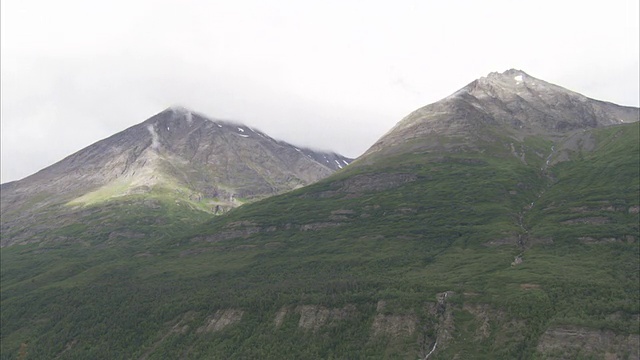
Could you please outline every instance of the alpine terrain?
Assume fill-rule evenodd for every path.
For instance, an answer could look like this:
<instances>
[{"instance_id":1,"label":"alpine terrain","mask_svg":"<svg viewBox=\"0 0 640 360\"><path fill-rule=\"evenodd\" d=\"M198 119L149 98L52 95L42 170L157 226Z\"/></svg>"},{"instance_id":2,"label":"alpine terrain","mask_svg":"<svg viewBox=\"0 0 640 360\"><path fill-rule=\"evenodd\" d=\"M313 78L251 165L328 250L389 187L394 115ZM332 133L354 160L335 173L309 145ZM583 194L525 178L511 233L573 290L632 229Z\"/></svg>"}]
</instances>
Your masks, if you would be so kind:
<instances>
[{"instance_id":1,"label":"alpine terrain","mask_svg":"<svg viewBox=\"0 0 640 360\"><path fill-rule=\"evenodd\" d=\"M114 200L141 203L153 209L167 202L203 213L220 214L243 203L270 196L310 184L347 165L352 159L335 154L302 149L270 137L245 125L210 119L184 108L174 106L141 123L94 144L31 176L19 181L3 184L1 189L2 245L51 239L50 230L78 222L79 218L100 212Z\"/></svg>"},{"instance_id":2,"label":"alpine terrain","mask_svg":"<svg viewBox=\"0 0 640 360\"><path fill-rule=\"evenodd\" d=\"M246 127L213 122L171 110L86 149L24 180L2 186L1 359L249 359L639 359L640 342L640 218L640 110L591 99L515 69L478 79L448 97L410 113L358 159L324 179L314 182L331 171L322 160L343 166L351 160L268 142L280 150L275 171L256 166L268 161L240 162L269 147L262 142L246 147L241 144L267 137ZM232 200L264 198L232 209ZM213 135L218 124L226 128L222 135ZM225 205L221 215L211 208L217 204Z\"/></svg>"}]
</instances>

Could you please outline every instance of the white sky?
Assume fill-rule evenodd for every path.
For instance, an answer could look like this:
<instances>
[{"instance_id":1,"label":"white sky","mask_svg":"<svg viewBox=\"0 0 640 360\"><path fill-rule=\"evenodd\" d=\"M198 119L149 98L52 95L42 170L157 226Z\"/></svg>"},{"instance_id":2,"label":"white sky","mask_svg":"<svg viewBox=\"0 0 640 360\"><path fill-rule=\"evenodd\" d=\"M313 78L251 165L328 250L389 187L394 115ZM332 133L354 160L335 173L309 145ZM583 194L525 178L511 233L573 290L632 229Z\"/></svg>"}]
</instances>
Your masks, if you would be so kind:
<instances>
[{"instance_id":1,"label":"white sky","mask_svg":"<svg viewBox=\"0 0 640 360\"><path fill-rule=\"evenodd\" d=\"M273 0L267 1L1 0L1 79L2 83L1 162L1 183L19 179L43 168L88 145L138 123L172 105L181 105L214 118L238 121L257 128L274 137L299 145L334 151L356 158L410 111L443 98L477 78L492 72L516 68L590 97L636 107L639 102L639 0L577 1L556 0L423 1Z\"/></svg>"}]
</instances>

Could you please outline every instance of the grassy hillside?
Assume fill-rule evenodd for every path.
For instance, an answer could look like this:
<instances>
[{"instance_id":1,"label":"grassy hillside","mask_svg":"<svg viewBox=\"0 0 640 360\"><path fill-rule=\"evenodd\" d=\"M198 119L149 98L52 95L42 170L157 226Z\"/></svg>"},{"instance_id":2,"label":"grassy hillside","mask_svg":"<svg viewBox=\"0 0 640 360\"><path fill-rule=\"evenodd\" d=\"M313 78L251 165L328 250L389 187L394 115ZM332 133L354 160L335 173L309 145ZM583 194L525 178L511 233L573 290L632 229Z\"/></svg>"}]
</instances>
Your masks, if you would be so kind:
<instances>
[{"instance_id":1,"label":"grassy hillside","mask_svg":"<svg viewBox=\"0 0 640 360\"><path fill-rule=\"evenodd\" d=\"M538 137L513 146L504 138L482 145L483 152L472 150L446 154L426 151L399 152L371 163L355 164L320 183L233 210L216 218L159 196L154 213L147 213L136 200L109 203L114 207L51 235L77 240L2 248L2 344L1 359L48 359L295 358L306 359L423 358L435 348L429 359L483 359L602 358L607 353L623 358L637 358L639 313L638 238L639 173L638 123L595 131L593 148L568 147L566 161L546 165L552 143Z\"/></svg>"}]
</instances>

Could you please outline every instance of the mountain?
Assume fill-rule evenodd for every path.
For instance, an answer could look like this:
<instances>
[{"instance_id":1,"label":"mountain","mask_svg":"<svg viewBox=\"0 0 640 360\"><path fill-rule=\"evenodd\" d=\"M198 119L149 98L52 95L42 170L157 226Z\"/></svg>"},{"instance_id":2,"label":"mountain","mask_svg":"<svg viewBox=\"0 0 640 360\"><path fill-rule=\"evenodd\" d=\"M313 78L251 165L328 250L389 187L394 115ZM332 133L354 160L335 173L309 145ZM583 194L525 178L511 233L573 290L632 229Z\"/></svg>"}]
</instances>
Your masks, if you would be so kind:
<instances>
[{"instance_id":1,"label":"mountain","mask_svg":"<svg viewBox=\"0 0 640 360\"><path fill-rule=\"evenodd\" d=\"M375 153L387 153L417 149L428 150L445 150L449 151L469 149L479 143L494 142L494 133L520 141L526 137L539 136L555 140L561 139L569 132L638 121L638 108L620 106L610 103L588 98L582 95L533 77L520 70L511 69L501 73L493 73L472 82L447 98L414 111L401 121L366 152L365 157ZM438 140L443 137L447 138L445 144Z\"/></svg>"},{"instance_id":2,"label":"mountain","mask_svg":"<svg viewBox=\"0 0 640 360\"><path fill-rule=\"evenodd\" d=\"M640 309L639 239L640 179L640 130L637 109L599 102L543 82L521 72L512 70L475 81L455 94L408 116L349 166L311 185L241 206L220 216L185 217L186 207L143 207L135 203L120 204L114 213L107 203L88 216L53 233L70 239L9 246L2 249L2 358L13 358L24 352L31 358L127 358L150 359L180 358L357 359L363 358L496 359L638 358ZM517 91L525 81L544 85L544 90ZM521 110L505 116L516 102Z\"/></svg>"},{"instance_id":3,"label":"mountain","mask_svg":"<svg viewBox=\"0 0 640 360\"><path fill-rule=\"evenodd\" d=\"M214 120L184 108L174 107L161 112L147 120L77 152L25 179L5 184L1 186L2 246L25 241L38 241L37 233L23 229L48 231L54 224L41 225L53 217L58 224L65 213L73 219L88 206L98 205L110 200L137 196L145 199L169 197L201 211L221 213L248 201L253 201L307 185L325 177L348 164L352 160L334 153L320 152L294 146L274 139L246 125Z\"/></svg>"}]
</instances>

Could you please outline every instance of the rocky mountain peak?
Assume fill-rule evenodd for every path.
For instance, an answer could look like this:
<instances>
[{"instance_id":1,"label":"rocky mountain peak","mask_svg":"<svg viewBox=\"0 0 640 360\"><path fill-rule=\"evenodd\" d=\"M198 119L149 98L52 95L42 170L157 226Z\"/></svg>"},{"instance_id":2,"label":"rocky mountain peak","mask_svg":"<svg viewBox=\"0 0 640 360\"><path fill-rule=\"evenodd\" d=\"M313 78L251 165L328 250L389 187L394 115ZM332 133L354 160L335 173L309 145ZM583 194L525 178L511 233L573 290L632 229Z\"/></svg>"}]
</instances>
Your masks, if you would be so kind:
<instances>
[{"instance_id":1,"label":"rocky mountain peak","mask_svg":"<svg viewBox=\"0 0 640 360\"><path fill-rule=\"evenodd\" d=\"M328 176L350 163L352 159L330 152L324 152L301 148L272 138L262 132L242 124L213 119L182 107L171 107L138 124L91 145L44 169L22 180L2 185L0 209L3 219L2 229L27 220L35 209L54 206L65 214L77 207L91 206L132 196L143 198L157 197L161 198L174 197L194 208L216 213L238 206L244 202L256 200L308 185ZM8 243L25 240L14 238Z\"/></svg>"},{"instance_id":2,"label":"rocky mountain peak","mask_svg":"<svg viewBox=\"0 0 640 360\"><path fill-rule=\"evenodd\" d=\"M164 111L168 111L171 114L173 118L177 120L179 119L184 120L189 123L193 122L193 117L194 111L191 110L181 106L173 106Z\"/></svg>"},{"instance_id":3,"label":"rocky mountain peak","mask_svg":"<svg viewBox=\"0 0 640 360\"><path fill-rule=\"evenodd\" d=\"M501 73L497 72L493 72L472 82L457 92L452 95L469 94L477 98L488 98L499 99L503 101L512 101L520 97L528 100L533 101L535 97L540 97L543 101L547 98L561 96L569 96L580 101L585 101L587 97L534 77L521 70L514 69L510 69Z\"/></svg>"},{"instance_id":4,"label":"rocky mountain peak","mask_svg":"<svg viewBox=\"0 0 640 360\"><path fill-rule=\"evenodd\" d=\"M438 141L427 141L426 138L457 138L468 147L480 133L493 129L518 139L531 135L563 136L572 131L587 129L639 121L639 108L619 106L611 103L596 100L536 78L520 70L511 69L501 73L494 72L485 77L475 80L446 98L416 110L399 122L395 127L368 150L365 154L396 148L411 141L414 147L431 148L440 146ZM422 143L413 139L425 139Z\"/></svg>"},{"instance_id":5,"label":"rocky mountain peak","mask_svg":"<svg viewBox=\"0 0 640 360\"><path fill-rule=\"evenodd\" d=\"M519 81L523 81L524 76L525 77L529 77L529 75L525 72L521 70L512 68L505 71L501 73L497 72L490 72L486 78L495 79L514 78L514 80ZM515 78L518 77L517 79Z\"/></svg>"},{"instance_id":6,"label":"rocky mountain peak","mask_svg":"<svg viewBox=\"0 0 640 360\"><path fill-rule=\"evenodd\" d=\"M188 113L193 112L192 110L185 107L181 105L173 105L162 111L164 112L183 113Z\"/></svg>"},{"instance_id":7,"label":"rocky mountain peak","mask_svg":"<svg viewBox=\"0 0 640 360\"><path fill-rule=\"evenodd\" d=\"M172 106L162 111L144 122L143 124L150 125L157 127L168 128L170 132L172 125L174 129L185 128L201 125L203 122L212 120L196 112L181 106Z\"/></svg>"}]
</instances>

